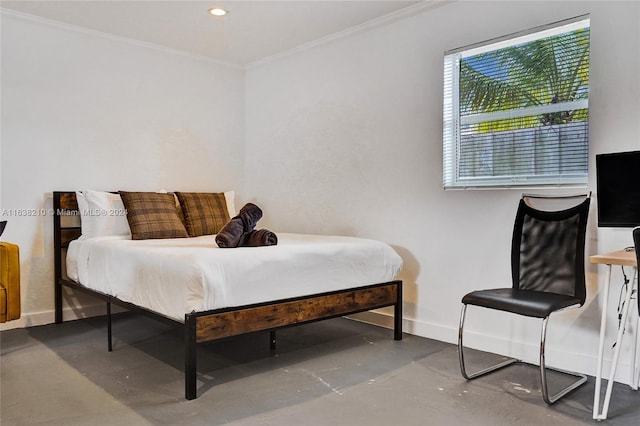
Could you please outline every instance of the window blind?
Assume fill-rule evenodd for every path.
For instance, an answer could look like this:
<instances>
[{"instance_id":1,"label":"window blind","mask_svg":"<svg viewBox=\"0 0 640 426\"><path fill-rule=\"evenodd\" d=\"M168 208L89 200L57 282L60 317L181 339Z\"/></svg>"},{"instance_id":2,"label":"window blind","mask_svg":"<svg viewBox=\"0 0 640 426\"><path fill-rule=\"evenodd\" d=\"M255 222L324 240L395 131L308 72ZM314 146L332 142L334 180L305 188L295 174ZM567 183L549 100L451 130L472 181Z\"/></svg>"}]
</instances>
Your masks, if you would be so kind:
<instances>
[{"instance_id":1,"label":"window blind","mask_svg":"<svg viewBox=\"0 0 640 426\"><path fill-rule=\"evenodd\" d=\"M589 22L588 18L580 17L556 24L447 52L444 60L443 128L443 179L445 189L451 188L565 185L586 185L588 169Z\"/></svg>"}]
</instances>

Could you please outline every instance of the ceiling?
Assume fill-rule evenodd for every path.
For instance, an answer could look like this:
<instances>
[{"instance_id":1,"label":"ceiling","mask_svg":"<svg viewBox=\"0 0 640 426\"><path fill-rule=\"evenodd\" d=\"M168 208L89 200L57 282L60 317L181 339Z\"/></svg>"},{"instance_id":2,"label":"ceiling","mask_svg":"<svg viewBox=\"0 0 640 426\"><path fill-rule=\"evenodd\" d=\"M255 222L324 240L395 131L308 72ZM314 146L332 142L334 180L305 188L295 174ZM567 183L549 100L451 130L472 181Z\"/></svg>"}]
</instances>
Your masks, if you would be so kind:
<instances>
[{"instance_id":1,"label":"ceiling","mask_svg":"<svg viewBox=\"0 0 640 426\"><path fill-rule=\"evenodd\" d=\"M319 1L274 1L264 0L248 1L240 0L220 1L212 0L136 1L100 1L64 0L34 1L1 0L0 4L3 9L36 16L114 35L202 55L221 62L242 66L250 64L297 47L399 11L406 8L412 8L426 3L422 1L387 0ZM215 17L208 14L208 9L215 5L223 7L230 12L224 17Z\"/></svg>"}]
</instances>

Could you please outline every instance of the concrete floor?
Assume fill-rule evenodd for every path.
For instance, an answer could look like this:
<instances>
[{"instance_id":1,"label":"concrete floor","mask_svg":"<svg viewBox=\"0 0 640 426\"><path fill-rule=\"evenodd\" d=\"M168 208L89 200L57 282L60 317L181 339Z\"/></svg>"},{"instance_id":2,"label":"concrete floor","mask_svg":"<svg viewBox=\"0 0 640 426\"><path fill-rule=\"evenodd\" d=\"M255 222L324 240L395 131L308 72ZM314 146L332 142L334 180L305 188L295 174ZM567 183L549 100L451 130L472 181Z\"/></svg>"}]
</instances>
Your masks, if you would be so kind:
<instances>
[{"instance_id":1,"label":"concrete floor","mask_svg":"<svg viewBox=\"0 0 640 426\"><path fill-rule=\"evenodd\" d=\"M184 401L182 334L178 331L148 318L125 313L114 320L114 352L107 352L104 318L94 318L55 325L5 331L0 334L1 356L0 420L2 425L240 425L553 425L598 424L591 419L594 379L550 408L541 400L537 367L517 365L470 382L459 376L456 346L410 335L400 342L394 341L390 330L345 319L336 319L282 330L278 334L278 348L274 354L268 350L268 333L259 333L199 346L198 354L198 400ZM623 385L616 385L607 425L640 425L640 394ZM557 376L549 383L552 387L559 382ZM475 357L487 359L486 355L476 353Z\"/></svg>"}]
</instances>

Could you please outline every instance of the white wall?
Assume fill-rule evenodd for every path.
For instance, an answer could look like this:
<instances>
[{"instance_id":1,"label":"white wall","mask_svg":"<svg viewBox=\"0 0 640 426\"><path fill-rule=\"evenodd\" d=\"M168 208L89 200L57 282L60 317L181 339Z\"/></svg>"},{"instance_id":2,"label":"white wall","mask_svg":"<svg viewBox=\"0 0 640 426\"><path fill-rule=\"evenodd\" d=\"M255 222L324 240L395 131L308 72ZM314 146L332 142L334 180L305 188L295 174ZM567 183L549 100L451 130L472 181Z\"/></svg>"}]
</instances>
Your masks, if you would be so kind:
<instances>
[{"instance_id":1,"label":"white wall","mask_svg":"<svg viewBox=\"0 0 640 426\"><path fill-rule=\"evenodd\" d=\"M514 212L522 190L442 191L442 77L443 51L586 13L591 13L590 149L591 155L590 189L595 191L594 154L640 148L640 90L637 77L640 73L640 3L630 2L456 2L436 5L411 17L399 19L251 67L246 75L246 196L265 207L264 225L277 230L354 235L379 239L390 242L404 258L405 308L405 331L454 343L462 295L472 290L510 285L509 248ZM580 310L558 314L551 322L548 338L548 362L552 365L595 373L602 294L597 291L604 275L604 268L588 267L588 303ZM485 312L469 308L468 342L472 346L536 360L539 322ZM597 230L594 201L588 239L589 255L631 244L631 231ZM616 325L612 315L607 331L612 333ZM621 380L629 378L623 365Z\"/></svg>"},{"instance_id":2,"label":"white wall","mask_svg":"<svg viewBox=\"0 0 640 426\"><path fill-rule=\"evenodd\" d=\"M444 192L441 187L442 56L445 50L581 14L592 13L591 114L591 161L596 153L640 149L640 6L639 2L593 2L459 2L438 4L414 16L400 18L251 68L245 71L191 57L2 13L2 117L0 169L0 207L5 210L51 207L50 191L82 188L155 190L160 188L202 190L239 189L242 197L256 201L266 210L263 225L275 230L354 235L380 239L391 243L404 258L406 332L454 342L462 294L474 289L509 284L508 257L512 220L520 190ZM22 256L23 319L7 326L23 326L53 321L51 217L8 217L10 225L2 239L20 244ZM594 373L602 294L597 291L604 274L603 268L589 267L587 304L583 309L558 315L551 324L548 352L549 363ZM533 342L538 336L538 323L473 311L469 312L469 345L535 359L536 348L523 342ZM596 229L594 208L587 247L591 255L630 244L629 231ZM592 169L589 188L595 191L595 176ZM616 321L610 320L607 331L612 332ZM385 317L368 316L384 323Z\"/></svg>"},{"instance_id":3,"label":"white wall","mask_svg":"<svg viewBox=\"0 0 640 426\"><path fill-rule=\"evenodd\" d=\"M52 220L50 216L16 217L13 209L38 209L52 207L51 192L55 190L97 189L222 191L242 188L244 169L244 70L163 49L156 49L2 12L2 107L1 206L9 223L3 239L20 245L21 256L23 319L4 325L11 327L53 322L53 281Z\"/></svg>"}]
</instances>

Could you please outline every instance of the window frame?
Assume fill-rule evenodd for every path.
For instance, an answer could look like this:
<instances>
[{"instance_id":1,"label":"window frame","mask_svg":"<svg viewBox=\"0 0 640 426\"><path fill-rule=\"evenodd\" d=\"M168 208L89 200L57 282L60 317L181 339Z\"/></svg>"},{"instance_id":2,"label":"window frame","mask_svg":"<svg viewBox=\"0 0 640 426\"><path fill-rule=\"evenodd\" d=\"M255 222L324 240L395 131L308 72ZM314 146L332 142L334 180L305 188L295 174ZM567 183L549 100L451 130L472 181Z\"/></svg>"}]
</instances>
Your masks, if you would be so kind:
<instances>
[{"instance_id":1,"label":"window frame","mask_svg":"<svg viewBox=\"0 0 640 426\"><path fill-rule=\"evenodd\" d=\"M588 134L588 98L549 104L494 112L483 112L462 116L460 112L460 62L464 58L484 53L582 29L590 28L590 18L587 14L467 46L446 51L444 56L443 119L443 189L492 189L518 187L586 187L588 183L588 153L589 149ZM517 175L480 176L460 177L461 126L496 120L517 118L572 110L583 109L587 109L586 132L586 155L587 161L585 173L569 173ZM538 126L534 129L540 129L546 126Z\"/></svg>"}]
</instances>

